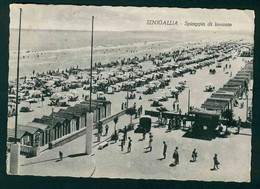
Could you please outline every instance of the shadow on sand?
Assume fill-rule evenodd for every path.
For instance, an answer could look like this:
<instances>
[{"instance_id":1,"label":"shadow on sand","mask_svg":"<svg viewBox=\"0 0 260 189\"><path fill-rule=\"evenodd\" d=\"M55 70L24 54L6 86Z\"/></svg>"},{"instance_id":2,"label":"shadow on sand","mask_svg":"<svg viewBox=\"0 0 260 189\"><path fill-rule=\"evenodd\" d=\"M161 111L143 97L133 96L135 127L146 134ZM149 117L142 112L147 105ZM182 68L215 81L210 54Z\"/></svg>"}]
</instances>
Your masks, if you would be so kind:
<instances>
[{"instance_id":1,"label":"shadow on sand","mask_svg":"<svg viewBox=\"0 0 260 189\"><path fill-rule=\"evenodd\" d=\"M71 158L78 157L88 155L85 153L78 153L76 154L71 154L67 156Z\"/></svg>"},{"instance_id":2,"label":"shadow on sand","mask_svg":"<svg viewBox=\"0 0 260 189\"><path fill-rule=\"evenodd\" d=\"M161 161L165 159L166 158L161 158L157 159L157 160Z\"/></svg>"},{"instance_id":3,"label":"shadow on sand","mask_svg":"<svg viewBox=\"0 0 260 189\"><path fill-rule=\"evenodd\" d=\"M53 159L41 160L43 161L34 162L26 164L20 165L23 166L24 166L36 164L47 162L56 160L60 160L60 158L51 158Z\"/></svg>"},{"instance_id":4,"label":"shadow on sand","mask_svg":"<svg viewBox=\"0 0 260 189\"><path fill-rule=\"evenodd\" d=\"M178 164L172 163L168 166L173 167L174 167Z\"/></svg>"}]
</instances>

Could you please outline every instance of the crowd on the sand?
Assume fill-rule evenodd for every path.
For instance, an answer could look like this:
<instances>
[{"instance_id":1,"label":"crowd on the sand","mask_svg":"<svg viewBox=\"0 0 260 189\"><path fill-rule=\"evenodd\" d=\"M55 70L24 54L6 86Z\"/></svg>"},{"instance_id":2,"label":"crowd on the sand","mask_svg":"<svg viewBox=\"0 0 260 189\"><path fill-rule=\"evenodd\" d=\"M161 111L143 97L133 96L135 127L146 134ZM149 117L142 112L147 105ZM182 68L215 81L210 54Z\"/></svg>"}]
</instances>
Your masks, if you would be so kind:
<instances>
[{"instance_id":1,"label":"crowd on the sand","mask_svg":"<svg viewBox=\"0 0 260 189\"><path fill-rule=\"evenodd\" d=\"M142 94L152 94L160 88L164 88L169 84L170 78L183 76L184 73L193 73L193 70L199 69L205 66L215 63L215 60L220 61L230 57L226 55L212 55L212 51L221 52L229 52L233 47L232 43L227 42L214 45L208 45L203 48L199 47L195 47L188 49L179 50L171 52L160 53L156 56L152 56L147 54L140 58L137 57L119 60L104 64L97 62L93 68L92 83L93 81L92 89L93 93L97 93L99 99L105 99L104 93L112 94L121 91L135 91L137 87L146 86L146 90ZM64 70L50 70L46 72L40 73L33 71L32 76L24 76L20 78L19 87L19 99L18 103L22 101L26 101L30 104L40 101L44 101L47 96L51 101L50 105L55 106L69 106L67 102L79 100L79 95L75 89L82 88L88 91L84 94L84 99L87 99L89 95L90 83L89 69L82 70L77 66L76 68L72 67ZM14 115L12 109L13 107L11 103L15 103L16 85L16 81L10 81L9 86L9 105L10 111L9 116ZM181 90L176 86L169 90L170 95L175 95ZM142 62L151 61L153 66L144 70ZM34 111L30 108L26 107L22 107L25 113L26 112ZM62 92L70 92L65 97ZM134 95L126 98L135 98L135 93ZM169 70L173 72L171 76Z\"/></svg>"}]
</instances>

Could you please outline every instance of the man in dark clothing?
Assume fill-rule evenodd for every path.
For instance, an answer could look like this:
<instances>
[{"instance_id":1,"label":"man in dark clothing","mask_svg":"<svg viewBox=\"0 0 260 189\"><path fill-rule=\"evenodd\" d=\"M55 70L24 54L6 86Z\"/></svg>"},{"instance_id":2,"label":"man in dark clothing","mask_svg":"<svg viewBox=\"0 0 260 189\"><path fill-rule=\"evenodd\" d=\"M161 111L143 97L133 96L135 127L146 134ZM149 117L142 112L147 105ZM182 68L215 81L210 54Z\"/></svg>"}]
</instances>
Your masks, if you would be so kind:
<instances>
[{"instance_id":1,"label":"man in dark clothing","mask_svg":"<svg viewBox=\"0 0 260 189\"><path fill-rule=\"evenodd\" d=\"M125 151L124 150L125 141L123 139L121 142L121 151Z\"/></svg>"},{"instance_id":2,"label":"man in dark clothing","mask_svg":"<svg viewBox=\"0 0 260 189\"><path fill-rule=\"evenodd\" d=\"M110 126L106 125L105 130L105 136L107 136L109 127Z\"/></svg>"},{"instance_id":3,"label":"man in dark clothing","mask_svg":"<svg viewBox=\"0 0 260 189\"><path fill-rule=\"evenodd\" d=\"M167 145L165 141L163 141L163 146L164 144L163 149L163 153L164 159L166 159Z\"/></svg>"},{"instance_id":4,"label":"man in dark clothing","mask_svg":"<svg viewBox=\"0 0 260 189\"><path fill-rule=\"evenodd\" d=\"M195 148L192 153L192 156L193 160L191 161L195 162L197 157L197 153Z\"/></svg>"},{"instance_id":5,"label":"man in dark clothing","mask_svg":"<svg viewBox=\"0 0 260 189\"><path fill-rule=\"evenodd\" d=\"M61 162L63 158L63 154L60 150L59 153L60 160Z\"/></svg>"},{"instance_id":6,"label":"man in dark clothing","mask_svg":"<svg viewBox=\"0 0 260 189\"><path fill-rule=\"evenodd\" d=\"M128 138L129 139L128 146L128 152L131 152L131 146L132 140L129 136Z\"/></svg>"},{"instance_id":7,"label":"man in dark clothing","mask_svg":"<svg viewBox=\"0 0 260 189\"><path fill-rule=\"evenodd\" d=\"M146 132L145 128L144 130L143 128L143 140L145 140Z\"/></svg>"},{"instance_id":8,"label":"man in dark clothing","mask_svg":"<svg viewBox=\"0 0 260 189\"><path fill-rule=\"evenodd\" d=\"M118 134L116 130L115 129L114 138L116 144L118 139Z\"/></svg>"},{"instance_id":9,"label":"man in dark clothing","mask_svg":"<svg viewBox=\"0 0 260 189\"><path fill-rule=\"evenodd\" d=\"M179 164L179 159L178 148L177 146L173 154L173 157L175 161L174 163L175 165Z\"/></svg>"},{"instance_id":10,"label":"man in dark clothing","mask_svg":"<svg viewBox=\"0 0 260 189\"><path fill-rule=\"evenodd\" d=\"M151 136L150 138L149 141L149 147L150 153L152 150L152 144L153 140Z\"/></svg>"},{"instance_id":11,"label":"man in dark clothing","mask_svg":"<svg viewBox=\"0 0 260 189\"><path fill-rule=\"evenodd\" d=\"M241 119L239 115L238 120L237 128L238 127L237 133L239 134L241 125Z\"/></svg>"},{"instance_id":12,"label":"man in dark clothing","mask_svg":"<svg viewBox=\"0 0 260 189\"><path fill-rule=\"evenodd\" d=\"M214 170L216 170L216 168L219 169L218 166L220 163L219 163L217 158L217 154L216 153L213 159L214 163Z\"/></svg>"}]
</instances>

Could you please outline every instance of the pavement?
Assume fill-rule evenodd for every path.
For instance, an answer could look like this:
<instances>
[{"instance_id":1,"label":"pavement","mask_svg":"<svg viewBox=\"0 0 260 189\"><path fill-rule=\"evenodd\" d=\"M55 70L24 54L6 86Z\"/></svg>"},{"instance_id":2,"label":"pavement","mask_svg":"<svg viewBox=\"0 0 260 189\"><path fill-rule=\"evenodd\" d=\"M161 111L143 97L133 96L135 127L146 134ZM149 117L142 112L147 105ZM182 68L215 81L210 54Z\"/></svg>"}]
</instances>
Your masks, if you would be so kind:
<instances>
[{"instance_id":1,"label":"pavement","mask_svg":"<svg viewBox=\"0 0 260 189\"><path fill-rule=\"evenodd\" d=\"M33 158L27 158L23 157L21 161L21 175L56 176L90 177L99 178L103 177L114 178L154 179L181 180L227 181L246 182L250 182L251 142L251 129L241 129L240 134L232 134L227 138L217 138L211 141L199 140L182 137L185 131L180 130L167 132L165 128L152 128L153 140L153 149L150 153L146 148L148 147L148 136L146 136L146 140L142 141L142 134L137 134L132 131L128 132L128 136L133 140L131 153L126 152L128 141L127 139L123 152L121 151L120 142L115 143L112 140L107 147L100 151L97 146L93 148L93 156L89 156L83 155L84 151L85 135L79 138L62 146L41 153L40 156ZM180 163L176 166L172 165L174 161L172 157L175 147L179 147ZM220 163L220 169L216 171L211 170L213 167L213 158L215 153L218 154L218 159ZM191 153L195 147L198 153L197 162L190 162L191 158ZM162 159L163 141L166 141L168 147L166 159ZM127 115L120 118L117 127L123 129ZM64 158L62 161L58 161L58 151L63 151ZM107 139L114 130L110 128L108 136L102 136L102 141ZM229 129L232 133L236 133L236 128ZM96 138L94 138L93 147L96 143ZM113 128L113 122L108 125ZM133 123L137 123L137 118ZM122 135L118 138L121 139Z\"/></svg>"}]
</instances>

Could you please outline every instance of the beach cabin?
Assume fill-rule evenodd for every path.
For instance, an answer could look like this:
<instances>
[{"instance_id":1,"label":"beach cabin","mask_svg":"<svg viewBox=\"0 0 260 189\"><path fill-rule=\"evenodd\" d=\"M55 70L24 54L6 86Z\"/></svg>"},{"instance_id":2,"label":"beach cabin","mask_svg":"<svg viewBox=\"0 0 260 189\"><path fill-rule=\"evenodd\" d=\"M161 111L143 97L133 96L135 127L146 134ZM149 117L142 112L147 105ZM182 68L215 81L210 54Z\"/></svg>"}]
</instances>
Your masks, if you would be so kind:
<instances>
[{"instance_id":1,"label":"beach cabin","mask_svg":"<svg viewBox=\"0 0 260 189\"><path fill-rule=\"evenodd\" d=\"M28 145L32 144L33 140L33 135L30 133L26 131L22 130L17 130L17 142L18 142L23 145ZM12 129L8 128L7 138L7 142L13 142L11 143L15 142L15 129Z\"/></svg>"},{"instance_id":2,"label":"beach cabin","mask_svg":"<svg viewBox=\"0 0 260 189\"><path fill-rule=\"evenodd\" d=\"M231 92L235 94L233 95L237 98L241 97L240 96L240 87L236 86L237 87L225 87L218 89L217 93L218 92Z\"/></svg>"},{"instance_id":3,"label":"beach cabin","mask_svg":"<svg viewBox=\"0 0 260 189\"><path fill-rule=\"evenodd\" d=\"M37 137L39 137L38 142L39 140L38 146L43 146L49 143L50 141L50 126L49 126L46 124L34 122L30 122L26 124L28 125L27 126L31 127L38 128L39 134L38 132L39 136Z\"/></svg>"},{"instance_id":4,"label":"beach cabin","mask_svg":"<svg viewBox=\"0 0 260 189\"><path fill-rule=\"evenodd\" d=\"M229 102L227 100L223 99L218 99L208 98L201 106L202 109L208 110L223 111L224 111L229 108Z\"/></svg>"},{"instance_id":5,"label":"beach cabin","mask_svg":"<svg viewBox=\"0 0 260 189\"><path fill-rule=\"evenodd\" d=\"M38 123L42 123L49 126L49 134L46 136L50 137L48 138L49 142L53 142L52 141L57 139L61 137L62 135L63 124L65 119L60 118L52 116L44 116L41 118L36 118L32 121Z\"/></svg>"},{"instance_id":6,"label":"beach cabin","mask_svg":"<svg viewBox=\"0 0 260 189\"><path fill-rule=\"evenodd\" d=\"M23 131L30 133L30 140L26 143L25 144L29 146L33 146L35 147L42 146L42 135L43 131L40 129L36 127L34 127L27 125L18 125L18 130Z\"/></svg>"},{"instance_id":7,"label":"beach cabin","mask_svg":"<svg viewBox=\"0 0 260 189\"><path fill-rule=\"evenodd\" d=\"M95 122L98 120L100 120L111 115L111 103L110 101L102 100L92 100L92 104L94 111L94 118ZM81 104L87 104L89 106L90 101L85 101L83 102L79 103Z\"/></svg>"},{"instance_id":8,"label":"beach cabin","mask_svg":"<svg viewBox=\"0 0 260 189\"><path fill-rule=\"evenodd\" d=\"M237 72L236 76L241 76L250 78L248 79L251 80L254 78L252 76L254 75L252 73L254 72L248 71L249 72L244 71L240 71L238 72Z\"/></svg>"},{"instance_id":9,"label":"beach cabin","mask_svg":"<svg viewBox=\"0 0 260 189\"><path fill-rule=\"evenodd\" d=\"M71 132L71 133L80 129L81 121L81 119L82 113L75 110L77 109L74 107L68 107L64 112L67 114L73 115L73 120L75 121L71 122L72 124L71 126L70 124Z\"/></svg>"},{"instance_id":10,"label":"beach cabin","mask_svg":"<svg viewBox=\"0 0 260 189\"><path fill-rule=\"evenodd\" d=\"M64 123L64 127L63 132L64 130L64 135L66 135L76 130L76 127L77 117L72 114L66 112L66 110L62 109L61 108L58 112L54 113L55 116L64 118L65 119Z\"/></svg>"}]
</instances>

